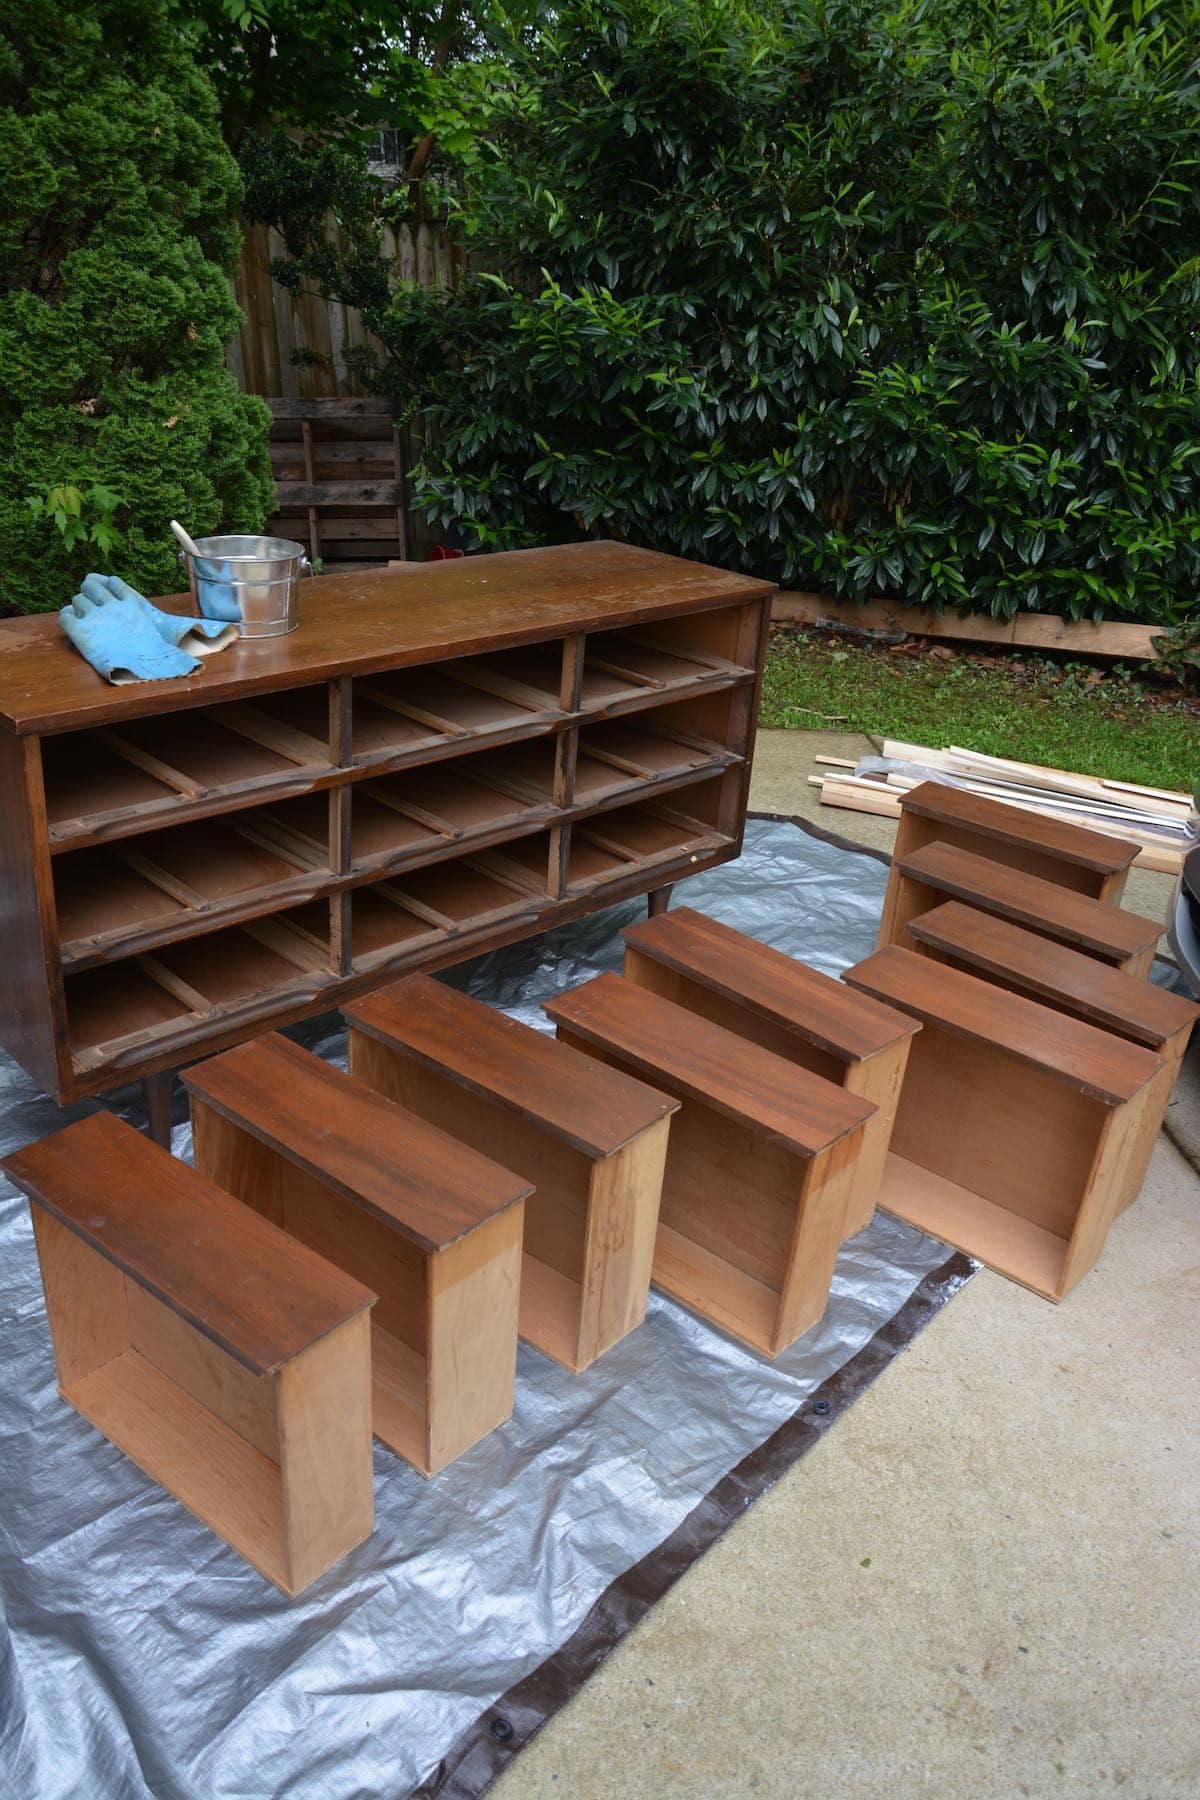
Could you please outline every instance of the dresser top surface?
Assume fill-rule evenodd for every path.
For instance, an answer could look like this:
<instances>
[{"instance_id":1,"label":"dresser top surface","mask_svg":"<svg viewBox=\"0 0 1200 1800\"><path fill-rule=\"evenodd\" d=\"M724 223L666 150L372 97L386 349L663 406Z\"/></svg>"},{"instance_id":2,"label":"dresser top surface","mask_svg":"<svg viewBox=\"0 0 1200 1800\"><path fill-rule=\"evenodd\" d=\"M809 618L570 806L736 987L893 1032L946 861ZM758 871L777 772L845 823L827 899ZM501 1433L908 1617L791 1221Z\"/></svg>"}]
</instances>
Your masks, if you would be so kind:
<instances>
[{"instance_id":1,"label":"dresser top surface","mask_svg":"<svg viewBox=\"0 0 1200 1800\"><path fill-rule=\"evenodd\" d=\"M206 659L198 674L183 679L110 686L75 652L52 614L0 622L0 725L17 734L53 733L225 701L350 675L435 661L552 638L570 632L616 628L725 604L743 604L769 596L772 584L675 557L605 541L471 557L436 564L316 577L300 586L300 627L287 636L239 640L227 651ZM185 594L160 602L168 611L187 612L191 603Z\"/></svg>"}]
</instances>

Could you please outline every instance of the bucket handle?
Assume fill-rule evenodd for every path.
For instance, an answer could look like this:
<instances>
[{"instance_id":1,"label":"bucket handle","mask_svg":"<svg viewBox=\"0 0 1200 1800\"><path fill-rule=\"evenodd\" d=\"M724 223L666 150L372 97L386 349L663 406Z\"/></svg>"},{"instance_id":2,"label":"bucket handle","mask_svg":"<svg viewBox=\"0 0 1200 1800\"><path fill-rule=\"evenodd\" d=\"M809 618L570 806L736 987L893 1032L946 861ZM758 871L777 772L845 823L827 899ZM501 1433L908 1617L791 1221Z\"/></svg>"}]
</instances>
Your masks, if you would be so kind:
<instances>
[{"instance_id":1,"label":"bucket handle","mask_svg":"<svg viewBox=\"0 0 1200 1800\"><path fill-rule=\"evenodd\" d=\"M299 575L313 577L315 572L311 561L307 553L303 553L298 560ZM181 549L177 553L177 560L182 565L186 565L188 561L188 554Z\"/></svg>"}]
</instances>

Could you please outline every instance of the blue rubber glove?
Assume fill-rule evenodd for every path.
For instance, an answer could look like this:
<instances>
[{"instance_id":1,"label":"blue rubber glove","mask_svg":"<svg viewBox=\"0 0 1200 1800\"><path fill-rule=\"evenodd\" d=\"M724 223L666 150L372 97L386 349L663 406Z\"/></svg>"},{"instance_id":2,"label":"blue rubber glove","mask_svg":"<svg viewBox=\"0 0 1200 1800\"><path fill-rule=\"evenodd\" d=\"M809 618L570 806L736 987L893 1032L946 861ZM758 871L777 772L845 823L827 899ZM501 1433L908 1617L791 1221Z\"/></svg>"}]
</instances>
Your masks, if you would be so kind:
<instances>
[{"instance_id":1,"label":"blue rubber glove","mask_svg":"<svg viewBox=\"0 0 1200 1800\"><path fill-rule=\"evenodd\" d=\"M205 656L225 648L239 637L236 626L211 619L173 615L156 608L138 592L118 577L92 573L84 578L82 594L99 605L113 600L130 602L142 609L165 642L196 656Z\"/></svg>"},{"instance_id":2,"label":"blue rubber glove","mask_svg":"<svg viewBox=\"0 0 1200 1800\"><path fill-rule=\"evenodd\" d=\"M155 627L148 604L115 597L106 589L103 601L81 592L59 614L59 624L74 646L99 674L116 686L138 681L168 679L193 674L200 666L198 660L179 647L167 643Z\"/></svg>"}]
</instances>

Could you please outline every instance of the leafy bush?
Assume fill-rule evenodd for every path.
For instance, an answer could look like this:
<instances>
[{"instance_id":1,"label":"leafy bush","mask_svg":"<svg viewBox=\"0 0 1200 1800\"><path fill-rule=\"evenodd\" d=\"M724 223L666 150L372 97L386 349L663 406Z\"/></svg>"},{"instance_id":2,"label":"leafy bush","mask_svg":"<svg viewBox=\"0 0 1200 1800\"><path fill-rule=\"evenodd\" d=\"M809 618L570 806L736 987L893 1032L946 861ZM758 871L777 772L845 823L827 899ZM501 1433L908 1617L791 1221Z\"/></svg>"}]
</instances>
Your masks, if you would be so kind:
<instances>
[{"instance_id":1,"label":"leafy bush","mask_svg":"<svg viewBox=\"0 0 1200 1800\"><path fill-rule=\"evenodd\" d=\"M505 277L479 277L447 303L402 290L379 325L392 362L377 377L388 392L425 394L432 437L415 498L489 547L608 533L859 599L879 593L941 607L1134 615L1168 624L1194 609L1200 581L1200 262L1194 228L1200 196L1200 5L1186 0L1155 9L1147 0L781 0L773 10L741 0L564 0L534 41L514 44L485 153L471 159L463 213L478 253Z\"/></svg>"},{"instance_id":2,"label":"leafy bush","mask_svg":"<svg viewBox=\"0 0 1200 1800\"><path fill-rule=\"evenodd\" d=\"M6 175L0 209L0 610L34 611L63 605L86 569L119 547L119 572L151 593L179 589L180 571L167 521L177 515L194 531L260 529L273 495L265 446L269 418L262 402L242 396L223 364L223 348L240 321L226 278L237 257L238 168L220 140L214 98L160 0L9 0L0 17L0 163ZM54 493L80 496L80 514L50 498Z\"/></svg>"}]
</instances>

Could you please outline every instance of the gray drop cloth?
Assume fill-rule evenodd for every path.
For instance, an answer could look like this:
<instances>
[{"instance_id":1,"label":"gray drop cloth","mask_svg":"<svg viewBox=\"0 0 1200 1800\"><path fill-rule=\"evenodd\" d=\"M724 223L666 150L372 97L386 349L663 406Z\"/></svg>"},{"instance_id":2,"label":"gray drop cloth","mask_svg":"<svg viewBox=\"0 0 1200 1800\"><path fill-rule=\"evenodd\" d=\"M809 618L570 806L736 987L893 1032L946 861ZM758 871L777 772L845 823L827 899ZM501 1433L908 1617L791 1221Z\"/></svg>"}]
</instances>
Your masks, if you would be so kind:
<instances>
[{"instance_id":1,"label":"gray drop cloth","mask_svg":"<svg viewBox=\"0 0 1200 1800\"><path fill-rule=\"evenodd\" d=\"M611 1582L664 1540L710 1489L873 1337L947 1255L945 1247L884 1215L842 1250L826 1319L772 1365L656 1294L645 1324L579 1379L522 1346L514 1418L430 1483L380 1446L375 1447L376 1534L294 1603L287 1600L59 1400L27 1205L0 1183L0 1791L13 1800L266 1797L311 1800L403 1795L430 1774L457 1735L564 1641ZM687 902L832 973L871 950L887 871L874 859L819 841L786 821L750 821L744 857L687 883ZM619 928L645 911L634 902L485 958L455 978L477 995L545 1029L539 1001L620 962ZM10 1062L0 1063L0 1148L6 1151L62 1124L63 1117ZM344 1057L344 1039L327 1020L296 1034L331 1058ZM190 1153L188 1127L178 1126L175 1149Z\"/></svg>"}]
</instances>

